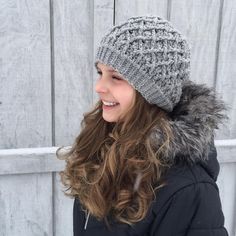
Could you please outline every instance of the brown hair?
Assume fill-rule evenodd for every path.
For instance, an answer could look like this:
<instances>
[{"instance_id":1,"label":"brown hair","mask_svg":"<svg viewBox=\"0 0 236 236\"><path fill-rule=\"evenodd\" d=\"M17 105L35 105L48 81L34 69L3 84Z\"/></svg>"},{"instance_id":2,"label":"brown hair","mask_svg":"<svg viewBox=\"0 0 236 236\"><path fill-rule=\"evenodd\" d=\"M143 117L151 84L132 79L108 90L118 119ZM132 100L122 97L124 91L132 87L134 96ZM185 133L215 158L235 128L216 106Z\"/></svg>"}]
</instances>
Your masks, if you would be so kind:
<instances>
[{"instance_id":1,"label":"brown hair","mask_svg":"<svg viewBox=\"0 0 236 236\"><path fill-rule=\"evenodd\" d=\"M161 184L157 184L164 170L168 165L161 158L162 150L168 145L172 137L172 133L169 125L167 113L155 105L149 104L136 90L136 97L134 105L128 113L124 121L113 123L106 122L102 117L102 104L99 100L94 109L89 112L84 114L84 118L81 123L82 129L68 153L60 154L59 152L63 147L59 148L56 153L58 158L66 160L66 165L65 170L60 172L61 180L63 184L67 187L65 194L69 196L79 198L82 206L89 210L91 214L100 219L104 219L111 214L115 220L132 225L144 218L152 201L155 197L155 190L165 185ZM162 132L165 141L156 148L159 145L154 145L150 138L150 134L155 126Z\"/></svg>"}]
</instances>

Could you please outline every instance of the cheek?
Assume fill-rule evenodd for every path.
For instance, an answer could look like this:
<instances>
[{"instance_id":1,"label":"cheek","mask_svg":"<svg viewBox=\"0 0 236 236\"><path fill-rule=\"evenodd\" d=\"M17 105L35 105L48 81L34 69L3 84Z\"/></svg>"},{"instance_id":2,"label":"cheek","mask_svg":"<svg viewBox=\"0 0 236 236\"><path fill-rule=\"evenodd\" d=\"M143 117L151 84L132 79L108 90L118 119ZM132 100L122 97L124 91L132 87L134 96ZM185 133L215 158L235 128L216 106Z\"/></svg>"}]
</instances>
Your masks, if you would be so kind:
<instances>
[{"instance_id":1,"label":"cheek","mask_svg":"<svg viewBox=\"0 0 236 236\"><path fill-rule=\"evenodd\" d=\"M122 100L125 107L127 108L131 107L134 103L135 99L135 91L132 89L128 88L128 89L123 90L123 93L121 93L125 95L121 97Z\"/></svg>"},{"instance_id":2,"label":"cheek","mask_svg":"<svg viewBox=\"0 0 236 236\"><path fill-rule=\"evenodd\" d=\"M131 96L130 99L130 106L133 106L135 102L135 91L133 91Z\"/></svg>"}]
</instances>

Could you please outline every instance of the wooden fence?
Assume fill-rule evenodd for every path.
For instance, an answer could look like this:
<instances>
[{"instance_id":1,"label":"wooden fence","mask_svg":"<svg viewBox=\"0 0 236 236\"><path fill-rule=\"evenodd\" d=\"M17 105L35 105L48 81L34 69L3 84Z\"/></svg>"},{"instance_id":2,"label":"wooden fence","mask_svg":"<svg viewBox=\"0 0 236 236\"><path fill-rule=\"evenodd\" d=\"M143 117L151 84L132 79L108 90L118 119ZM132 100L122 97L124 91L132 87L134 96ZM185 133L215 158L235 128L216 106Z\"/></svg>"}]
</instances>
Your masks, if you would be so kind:
<instances>
[{"instance_id":1,"label":"wooden fence","mask_svg":"<svg viewBox=\"0 0 236 236\"><path fill-rule=\"evenodd\" d=\"M34 236L39 235L52 236L72 236L72 199L64 196L58 173L64 166L64 162L56 159L55 154L56 147L63 145L70 146L79 132L83 113L91 109L97 98L93 88L96 80L96 73L93 65L96 48L102 36L109 27L126 19L131 16L151 14L161 16L171 21L189 40L191 48L191 79L199 83L205 83L215 88L219 93L224 101L232 107L229 113L230 119L228 123L221 126L216 135L216 145L221 168L218 180L225 219L225 224L230 236L236 236L236 121L236 102L235 98L236 84L234 80L236 76L236 5L234 0L72 0L68 1L58 0L0 0L0 143L0 236Z\"/></svg>"}]
</instances>

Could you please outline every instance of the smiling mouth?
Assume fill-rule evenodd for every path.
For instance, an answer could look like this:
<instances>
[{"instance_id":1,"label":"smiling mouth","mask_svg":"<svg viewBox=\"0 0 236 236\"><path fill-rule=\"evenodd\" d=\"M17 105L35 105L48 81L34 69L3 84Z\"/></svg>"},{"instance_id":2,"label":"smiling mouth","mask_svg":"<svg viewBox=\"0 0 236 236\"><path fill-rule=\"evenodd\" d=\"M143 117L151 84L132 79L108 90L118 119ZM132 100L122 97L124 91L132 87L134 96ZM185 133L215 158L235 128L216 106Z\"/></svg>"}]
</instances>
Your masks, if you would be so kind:
<instances>
[{"instance_id":1,"label":"smiling mouth","mask_svg":"<svg viewBox=\"0 0 236 236\"><path fill-rule=\"evenodd\" d=\"M111 106L119 104L120 103L106 101L104 100L102 100L102 103L107 106Z\"/></svg>"},{"instance_id":2,"label":"smiling mouth","mask_svg":"<svg viewBox=\"0 0 236 236\"><path fill-rule=\"evenodd\" d=\"M117 103L113 105L107 105L103 104L103 109L108 110L112 109L118 106L120 104L118 103Z\"/></svg>"}]
</instances>

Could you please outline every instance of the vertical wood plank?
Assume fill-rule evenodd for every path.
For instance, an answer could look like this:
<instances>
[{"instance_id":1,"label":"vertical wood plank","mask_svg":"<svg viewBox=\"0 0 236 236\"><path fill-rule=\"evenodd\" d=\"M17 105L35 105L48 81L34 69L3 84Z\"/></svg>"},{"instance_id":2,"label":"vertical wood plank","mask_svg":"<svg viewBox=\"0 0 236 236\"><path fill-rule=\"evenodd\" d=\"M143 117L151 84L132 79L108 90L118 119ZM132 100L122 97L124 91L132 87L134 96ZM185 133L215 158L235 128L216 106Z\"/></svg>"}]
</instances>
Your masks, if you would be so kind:
<instances>
[{"instance_id":1,"label":"vertical wood plank","mask_svg":"<svg viewBox=\"0 0 236 236\"><path fill-rule=\"evenodd\" d=\"M22 235L28 236L33 235L37 235L52 236L52 209L51 211L52 204L52 200L51 189L52 185L51 178L51 174L45 173L46 174L6 175L0 176L0 204L1 208L0 215L0 235L6 236L10 235L14 236L17 235L21 236Z\"/></svg>"},{"instance_id":2,"label":"vertical wood plank","mask_svg":"<svg viewBox=\"0 0 236 236\"><path fill-rule=\"evenodd\" d=\"M222 139L232 139L236 137L236 112L235 108L236 102L236 85L235 81L236 75L236 65L235 67L236 58L236 5L234 0L226 0L228 1L223 1L224 5L222 11L222 22L220 36L219 53L218 57L217 70L216 86L217 90L222 96L223 100L231 107L228 111L230 119L222 128L218 134Z\"/></svg>"},{"instance_id":3,"label":"vertical wood plank","mask_svg":"<svg viewBox=\"0 0 236 236\"><path fill-rule=\"evenodd\" d=\"M95 74L93 63L95 54L95 49L106 30L115 23L119 23L131 16L151 14L168 18L170 9L170 19L178 29L188 37L192 46L192 80L214 86L215 80L217 89L229 104L234 104L235 87L233 80L236 74L236 70L233 65L236 59L235 38L236 7L233 0L221 1L201 0L197 1L177 0L167 1L143 0L116 0L114 6L114 1L107 0L71 1L52 1L53 11L53 42L55 65L55 116L56 144L70 145L79 132L81 119L84 112L92 109L92 103L98 99L94 90ZM48 146L51 144L51 119L50 28L49 1L10 1L0 0L1 7L0 12L0 47L0 148L10 148ZM63 194L58 173L54 181L54 189L51 180L51 174L0 175L0 232L4 235L53 235L52 226L54 221L55 235L72 235L72 212L73 200ZM236 163L221 164L221 171L218 180L226 226L229 231L229 235L236 235L236 206L235 202L236 190ZM233 109L230 114L231 119L227 129L221 129L220 138L234 138L235 128L235 113ZM54 219L52 209L55 205Z\"/></svg>"},{"instance_id":4,"label":"vertical wood plank","mask_svg":"<svg viewBox=\"0 0 236 236\"><path fill-rule=\"evenodd\" d=\"M47 0L35 1L12 1L0 0L0 33L0 85L0 148L38 147L51 145L51 97L50 74L50 46L49 3Z\"/></svg>"},{"instance_id":5,"label":"vertical wood plank","mask_svg":"<svg viewBox=\"0 0 236 236\"><path fill-rule=\"evenodd\" d=\"M72 236L73 234L73 199L70 198L64 194L62 190L65 190L60 181L60 178L59 173L56 173L54 181L54 207L55 205L54 212L54 217L55 217L54 221L55 225L54 224L55 235L58 236Z\"/></svg>"},{"instance_id":6,"label":"vertical wood plank","mask_svg":"<svg viewBox=\"0 0 236 236\"><path fill-rule=\"evenodd\" d=\"M230 236L232 235L232 236L236 235L236 230L235 226L236 218L236 164L235 162L233 163L225 163L221 164L220 169L220 173L218 178L217 183L219 187L220 195L222 203L222 207L225 218L225 226L227 229Z\"/></svg>"},{"instance_id":7,"label":"vertical wood plank","mask_svg":"<svg viewBox=\"0 0 236 236\"><path fill-rule=\"evenodd\" d=\"M55 126L56 134L55 141L56 145L71 145L80 130L80 124L84 112L91 106L92 102L93 89L92 86L93 67L92 63L93 55L93 1L79 1L75 0L69 1L64 1L53 1L54 23L54 46L55 78Z\"/></svg>"},{"instance_id":8,"label":"vertical wood plank","mask_svg":"<svg viewBox=\"0 0 236 236\"><path fill-rule=\"evenodd\" d=\"M96 51L100 41L104 35L107 31L109 29L113 26L113 17L114 5L114 1L108 0L94 0L94 32L93 30L94 39L93 64L94 66L94 60L96 53ZM93 65L93 73L94 71L93 78L93 105L96 103L99 98L98 94L95 91L95 87L96 81L98 76L94 67Z\"/></svg>"},{"instance_id":9,"label":"vertical wood plank","mask_svg":"<svg viewBox=\"0 0 236 236\"><path fill-rule=\"evenodd\" d=\"M212 0L200 0L196 1L192 0L185 0L181 1L177 0L172 0L170 16L170 20L181 32L185 36L186 36L191 48L191 80L195 81L198 83L205 83L210 86L214 87L216 64L218 36L219 19L220 7L221 7L220 0L210 1Z\"/></svg>"},{"instance_id":10,"label":"vertical wood plank","mask_svg":"<svg viewBox=\"0 0 236 236\"><path fill-rule=\"evenodd\" d=\"M141 15L155 15L163 17L167 19L168 15L167 8L168 4L168 0L161 0L157 1L153 0L145 0L147 1L138 0L132 1L134 0L116 0L115 11L115 19L116 23L119 23L126 20L127 19L132 16Z\"/></svg>"},{"instance_id":11,"label":"vertical wood plank","mask_svg":"<svg viewBox=\"0 0 236 236\"><path fill-rule=\"evenodd\" d=\"M71 145L80 130L80 123L83 117L84 112L88 111L92 105L93 97L93 34L94 27L93 1L53 1L54 23L54 45L55 77L55 110L56 114L55 127L56 132L55 137L56 143L60 145ZM55 235L73 235L73 223L72 214L73 200L66 196L62 191L63 188L60 182L58 173L54 181L54 227Z\"/></svg>"}]
</instances>

